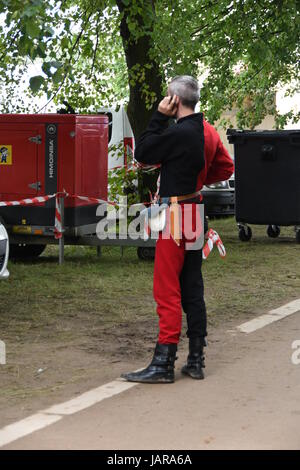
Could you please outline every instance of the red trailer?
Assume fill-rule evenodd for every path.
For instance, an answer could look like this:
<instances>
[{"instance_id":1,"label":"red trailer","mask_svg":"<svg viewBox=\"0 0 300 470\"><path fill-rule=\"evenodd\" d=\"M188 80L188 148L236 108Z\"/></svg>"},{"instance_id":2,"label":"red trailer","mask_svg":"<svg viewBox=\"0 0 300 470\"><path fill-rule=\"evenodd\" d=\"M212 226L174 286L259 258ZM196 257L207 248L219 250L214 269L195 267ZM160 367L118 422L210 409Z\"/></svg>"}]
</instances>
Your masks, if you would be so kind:
<instances>
[{"instance_id":1,"label":"red trailer","mask_svg":"<svg viewBox=\"0 0 300 470\"><path fill-rule=\"evenodd\" d=\"M98 198L107 199L108 124L108 117L95 115L43 114L26 115L17 114L0 115L0 201L9 201L48 195L64 191L71 195L79 195ZM53 199L43 204L33 206L1 207L0 215L10 233L14 233L47 235L53 234L55 203ZM69 197L65 201L64 225L67 233L74 236L80 233L94 233L96 224L100 220L96 215L96 204Z\"/></svg>"},{"instance_id":2,"label":"red trailer","mask_svg":"<svg viewBox=\"0 0 300 470\"><path fill-rule=\"evenodd\" d=\"M2 114L0 118L0 201L18 201L22 199L49 195L64 191L73 196L77 195L107 200L108 183L107 179L108 155L108 117L104 115L48 114L25 115L21 114ZM9 234L11 256L17 258L32 257L40 255L47 244L54 244L59 242L54 238L55 198L37 205L0 207L0 219L6 227ZM67 196L64 200L64 239L62 243L76 245L90 245L99 247L104 245L138 246L139 257L152 256L155 243L151 240L99 240L96 234L96 227L101 217L95 215L98 204ZM60 254L63 259L63 244Z\"/></svg>"}]
</instances>

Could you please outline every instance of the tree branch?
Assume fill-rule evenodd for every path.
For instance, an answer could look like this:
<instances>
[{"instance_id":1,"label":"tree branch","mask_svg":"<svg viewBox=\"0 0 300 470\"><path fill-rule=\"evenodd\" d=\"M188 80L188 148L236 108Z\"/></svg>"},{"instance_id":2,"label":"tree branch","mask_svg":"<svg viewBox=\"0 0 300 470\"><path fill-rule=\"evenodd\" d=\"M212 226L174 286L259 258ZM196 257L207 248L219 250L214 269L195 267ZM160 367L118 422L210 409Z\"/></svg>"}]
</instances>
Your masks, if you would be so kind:
<instances>
[{"instance_id":1,"label":"tree branch","mask_svg":"<svg viewBox=\"0 0 300 470\"><path fill-rule=\"evenodd\" d=\"M257 71L246 80L245 84L247 84L253 80L256 76L260 74L267 64L266 61ZM239 90L234 90L234 91L230 96L229 98L231 101L236 98L237 94Z\"/></svg>"},{"instance_id":2,"label":"tree branch","mask_svg":"<svg viewBox=\"0 0 300 470\"><path fill-rule=\"evenodd\" d=\"M228 8L225 9L220 12L213 18L213 22L215 22L222 14L222 16L227 14L233 10L234 9L234 5L233 5ZM211 25L211 22L210 22L208 23L207 23L203 26L202 26L191 33L190 37L192 37L196 35L210 25Z\"/></svg>"},{"instance_id":3,"label":"tree branch","mask_svg":"<svg viewBox=\"0 0 300 470\"><path fill-rule=\"evenodd\" d=\"M95 64L97 51L99 43L99 26L101 14L101 12L99 12L96 25L96 42L95 47L93 53L93 59L91 69L89 76L90 79L92 76Z\"/></svg>"},{"instance_id":4,"label":"tree branch","mask_svg":"<svg viewBox=\"0 0 300 470\"><path fill-rule=\"evenodd\" d=\"M9 44L5 49L0 57L0 62L2 61L6 54L9 49L10 49L14 42L17 38L20 32L20 30L18 29L15 34L11 39Z\"/></svg>"},{"instance_id":5,"label":"tree branch","mask_svg":"<svg viewBox=\"0 0 300 470\"><path fill-rule=\"evenodd\" d=\"M37 113L40 113L44 108L48 106L48 105L57 95L61 89L64 84L64 83L69 72L68 68L70 64L73 57L73 54L76 47L79 43L88 22L93 13L94 12L91 12L86 19L82 27L80 32L79 32L75 41L71 49L71 55L70 55L62 81L58 88L52 96L43 107L39 109ZM85 11L86 15L87 11Z\"/></svg>"}]
</instances>

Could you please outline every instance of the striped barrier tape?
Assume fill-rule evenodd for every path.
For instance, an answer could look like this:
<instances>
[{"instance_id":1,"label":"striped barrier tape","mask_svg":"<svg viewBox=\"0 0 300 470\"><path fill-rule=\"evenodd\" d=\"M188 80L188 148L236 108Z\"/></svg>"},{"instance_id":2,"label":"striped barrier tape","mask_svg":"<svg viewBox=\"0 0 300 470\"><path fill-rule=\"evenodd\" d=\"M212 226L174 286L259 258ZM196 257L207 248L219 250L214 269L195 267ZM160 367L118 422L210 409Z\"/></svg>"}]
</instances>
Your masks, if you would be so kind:
<instances>
[{"instance_id":1,"label":"striped barrier tape","mask_svg":"<svg viewBox=\"0 0 300 470\"><path fill-rule=\"evenodd\" d=\"M63 230L62 225L62 221L61 210L59 200L59 195L56 195L55 214L54 234L55 239L59 239L62 238Z\"/></svg>"},{"instance_id":2,"label":"striped barrier tape","mask_svg":"<svg viewBox=\"0 0 300 470\"><path fill-rule=\"evenodd\" d=\"M66 197L68 193L55 193L55 194L30 198L23 199L16 201L0 201L0 207L24 206L29 205L35 205L39 204L44 203L55 197L56 198L55 211L55 219L54 234L56 239L62 238L62 223L60 207L59 202L59 197Z\"/></svg>"},{"instance_id":3,"label":"striped barrier tape","mask_svg":"<svg viewBox=\"0 0 300 470\"><path fill-rule=\"evenodd\" d=\"M0 207L9 206L20 206L37 204L45 202L55 197L56 197L56 193L51 195L41 196L32 198L28 198L17 201L1 201L0 203Z\"/></svg>"},{"instance_id":4,"label":"striped barrier tape","mask_svg":"<svg viewBox=\"0 0 300 470\"><path fill-rule=\"evenodd\" d=\"M78 199L99 204L107 203L116 206L119 204L94 197L79 196L77 195L70 195L65 192L61 192L50 195L34 197L35 198L28 198L17 201L0 201L0 207L22 206L29 205L33 205L47 202L49 200L55 197L56 200L55 209L54 237L57 239L61 238L63 233L61 211L59 201L59 197L67 197L78 198ZM217 246L220 256L224 258L226 255L226 251L223 243L218 233L211 228L208 232L208 237L207 242L203 248L203 259L207 259L215 244ZM146 227L144 233L147 239L149 236L149 227ZM143 204L142 202L137 204Z\"/></svg>"},{"instance_id":5,"label":"striped barrier tape","mask_svg":"<svg viewBox=\"0 0 300 470\"><path fill-rule=\"evenodd\" d=\"M203 250L202 255L203 259L208 259L207 258L211 252L214 246L215 243L217 247L220 255L223 259L226 255L226 251L223 243L219 235L215 230L211 229L209 229L207 242L203 248Z\"/></svg>"},{"instance_id":6,"label":"striped barrier tape","mask_svg":"<svg viewBox=\"0 0 300 470\"><path fill-rule=\"evenodd\" d=\"M105 201L105 200L92 197L87 197L74 195L70 195L65 191L63 192L59 192L51 195L39 196L38 197L22 199L17 201L0 201L0 207L9 207L16 206L35 205L44 203L55 197L55 213L54 232L54 236L56 240L62 238L63 231L62 224L62 218L60 204L58 199L62 197L64 198L69 197L78 198L84 201L98 203L96 204L107 203L116 206L117 204L113 202Z\"/></svg>"},{"instance_id":7,"label":"striped barrier tape","mask_svg":"<svg viewBox=\"0 0 300 470\"><path fill-rule=\"evenodd\" d=\"M129 170L135 171L140 169L141 170L146 172L153 171L154 171L162 166L159 164L150 165L137 162L138 161L132 161L134 162L124 165L119 165L114 167L108 168L108 171L114 171L116 170L125 168Z\"/></svg>"}]
</instances>

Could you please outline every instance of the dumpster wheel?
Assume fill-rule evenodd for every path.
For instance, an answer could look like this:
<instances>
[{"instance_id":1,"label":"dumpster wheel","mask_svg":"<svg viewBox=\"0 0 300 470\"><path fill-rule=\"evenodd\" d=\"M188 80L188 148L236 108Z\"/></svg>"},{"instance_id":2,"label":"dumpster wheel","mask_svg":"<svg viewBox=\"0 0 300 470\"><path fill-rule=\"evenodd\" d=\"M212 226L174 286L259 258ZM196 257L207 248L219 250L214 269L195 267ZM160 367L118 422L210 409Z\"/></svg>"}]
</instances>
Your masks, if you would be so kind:
<instances>
[{"instance_id":1,"label":"dumpster wheel","mask_svg":"<svg viewBox=\"0 0 300 470\"><path fill-rule=\"evenodd\" d=\"M139 259L146 261L147 260L154 260L155 254L155 248L151 247L138 247L137 250L137 254Z\"/></svg>"},{"instance_id":2,"label":"dumpster wheel","mask_svg":"<svg viewBox=\"0 0 300 470\"><path fill-rule=\"evenodd\" d=\"M246 225L238 225L239 231L239 238L240 240L245 242L246 241L250 241L252 237L252 231L250 227Z\"/></svg>"},{"instance_id":3,"label":"dumpster wheel","mask_svg":"<svg viewBox=\"0 0 300 470\"><path fill-rule=\"evenodd\" d=\"M280 234L280 227L276 225L269 225L267 228L267 235L271 238L277 238Z\"/></svg>"}]
</instances>

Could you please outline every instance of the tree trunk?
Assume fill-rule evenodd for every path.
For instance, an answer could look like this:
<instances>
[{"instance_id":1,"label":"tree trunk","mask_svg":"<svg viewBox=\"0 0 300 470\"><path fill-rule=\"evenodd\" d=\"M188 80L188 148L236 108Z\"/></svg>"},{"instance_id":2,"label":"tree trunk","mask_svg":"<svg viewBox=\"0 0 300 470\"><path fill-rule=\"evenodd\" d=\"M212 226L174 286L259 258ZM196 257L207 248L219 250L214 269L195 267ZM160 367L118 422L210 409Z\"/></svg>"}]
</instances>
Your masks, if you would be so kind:
<instances>
[{"instance_id":1,"label":"tree trunk","mask_svg":"<svg viewBox=\"0 0 300 470\"><path fill-rule=\"evenodd\" d=\"M133 39L128 27L127 20L133 19L130 10L131 0L128 6L125 6L122 0L116 0L119 11L123 14L120 27L120 32L123 43L130 82L130 75L138 64L139 70L143 70L145 73L144 83L129 83L130 93L130 97L127 112L136 140L147 126L153 112L162 98L161 87L162 89L162 77L161 77L158 63L149 58L149 52L152 46L151 30L154 22L154 17L153 2L149 0L142 2L144 10L147 9L147 16L152 13L153 17L153 23L149 25L149 19L146 27L143 16L137 14L134 19L142 29L147 30L147 34L142 35L137 40ZM142 87L145 83L149 86L149 91L156 93L156 100L150 109L148 109L142 91ZM151 64L151 69L144 66L148 64Z\"/></svg>"}]
</instances>

